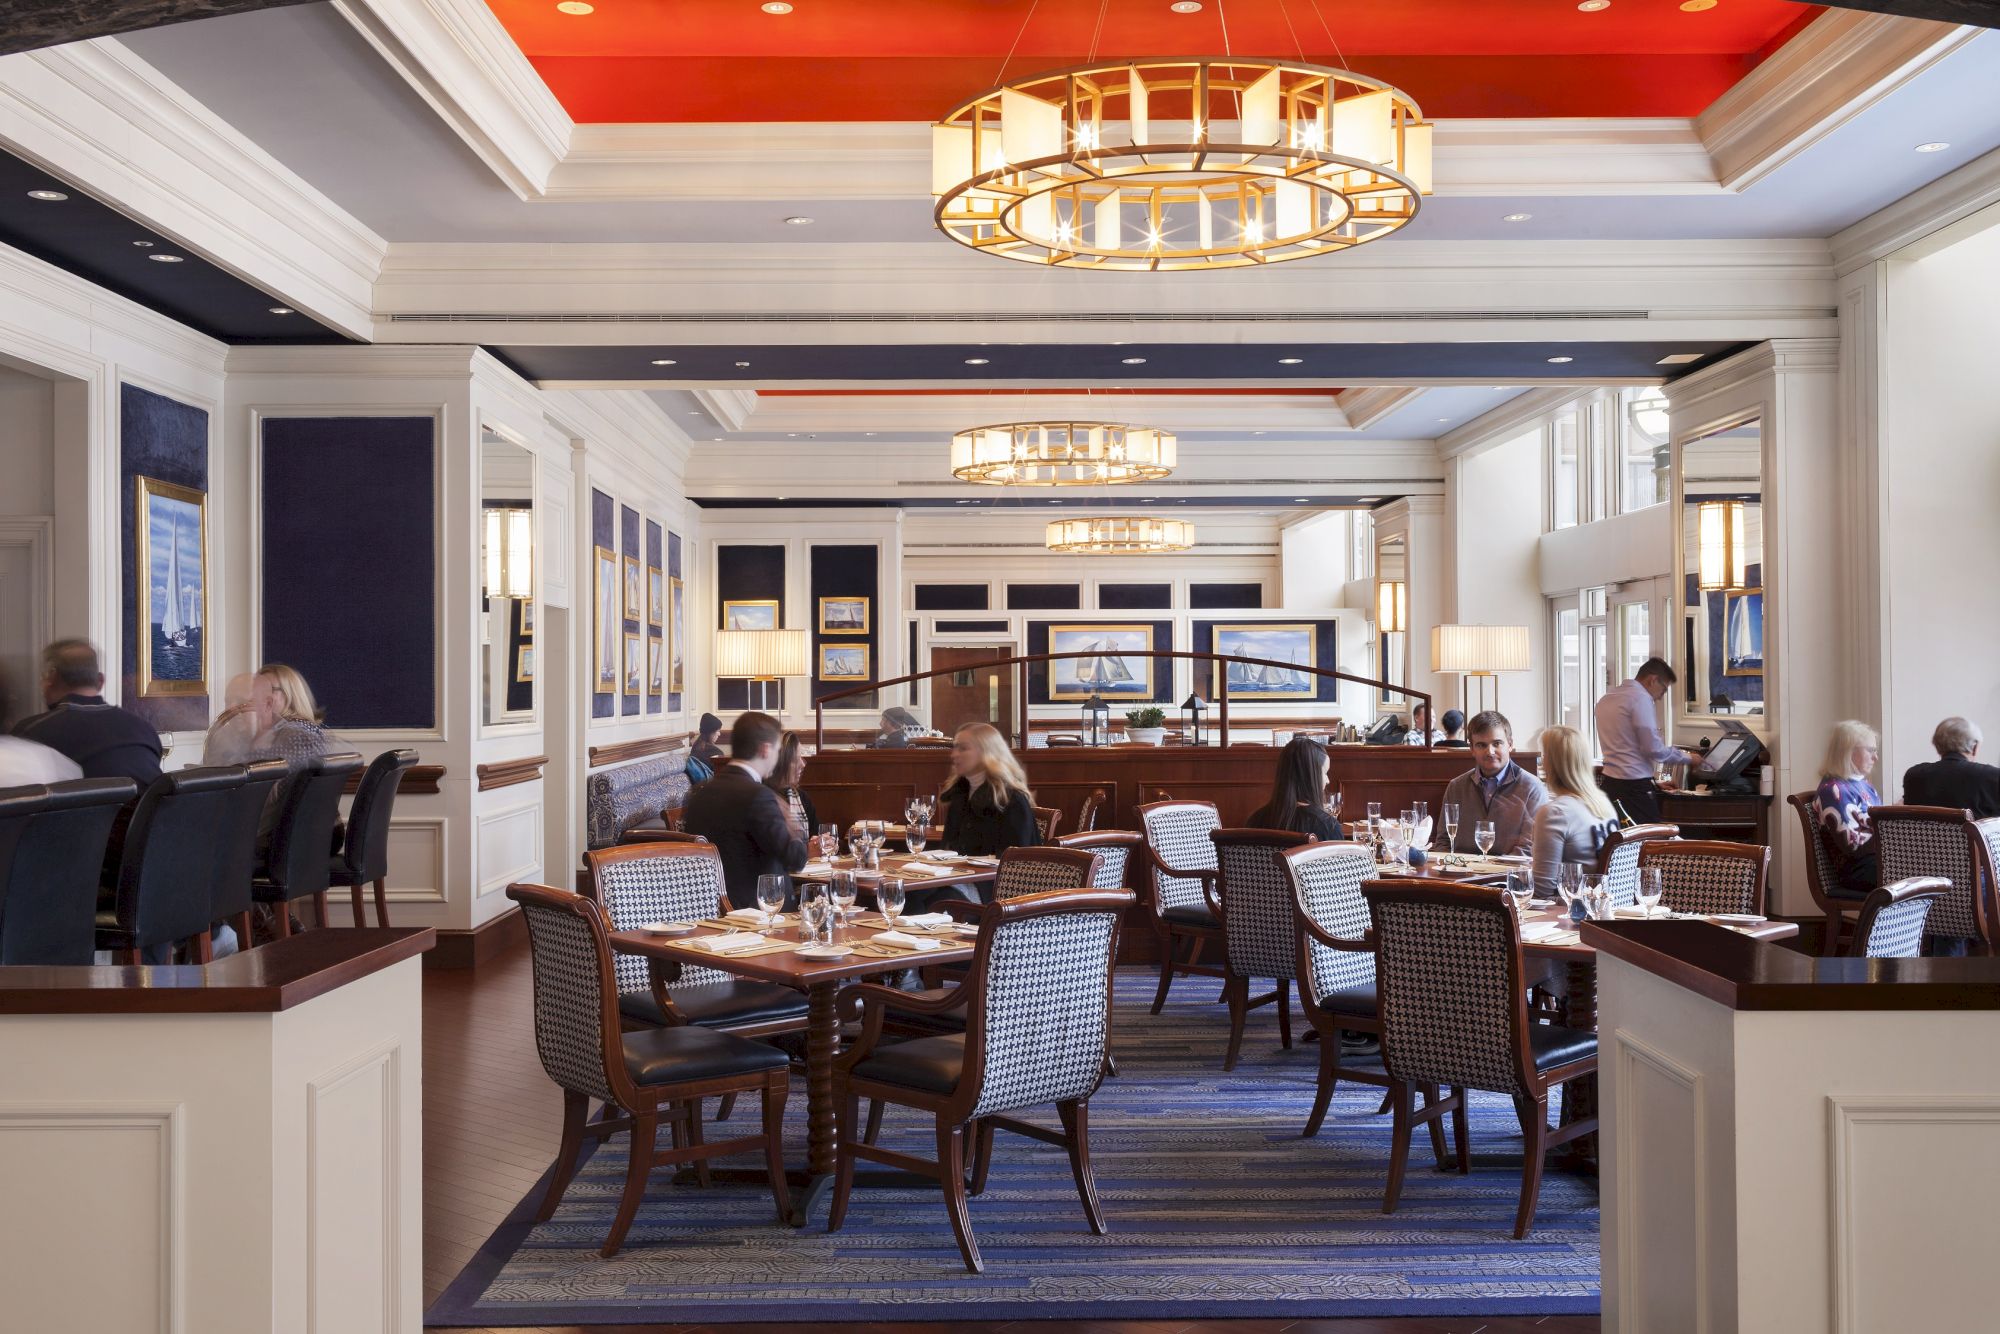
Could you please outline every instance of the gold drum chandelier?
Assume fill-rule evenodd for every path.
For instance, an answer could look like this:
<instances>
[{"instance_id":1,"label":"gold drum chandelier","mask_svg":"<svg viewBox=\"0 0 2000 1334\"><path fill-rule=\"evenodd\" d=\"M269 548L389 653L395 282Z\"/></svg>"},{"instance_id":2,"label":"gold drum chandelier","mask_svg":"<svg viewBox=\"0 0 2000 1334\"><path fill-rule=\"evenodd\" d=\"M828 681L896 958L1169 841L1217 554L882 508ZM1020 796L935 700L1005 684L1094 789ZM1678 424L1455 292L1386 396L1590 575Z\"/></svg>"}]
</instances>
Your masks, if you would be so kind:
<instances>
[{"instance_id":1,"label":"gold drum chandelier","mask_svg":"<svg viewBox=\"0 0 2000 1334\"><path fill-rule=\"evenodd\" d=\"M1148 427L1093 422L1043 421L985 426L955 433L951 446L951 473L962 481L1000 485L1067 486L1150 481L1169 476L1177 462L1177 436Z\"/></svg>"},{"instance_id":2,"label":"gold drum chandelier","mask_svg":"<svg viewBox=\"0 0 2000 1334\"><path fill-rule=\"evenodd\" d=\"M980 252L1057 267L1129 271L1221 269L1329 254L1387 236L1412 220L1431 187L1431 130L1412 98L1390 85L1341 69L1290 61L1228 57L1111 62L1051 72L1002 85L965 103L933 127L935 222L951 238Z\"/></svg>"},{"instance_id":3,"label":"gold drum chandelier","mask_svg":"<svg viewBox=\"0 0 2000 1334\"><path fill-rule=\"evenodd\" d=\"M1194 546L1194 525L1185 520L1130 516L1094 516L1054 520L1047 525L1045 544L1049 551L1076 554L1154 554L1186 550Z\"/></svg>"}]
</instances>

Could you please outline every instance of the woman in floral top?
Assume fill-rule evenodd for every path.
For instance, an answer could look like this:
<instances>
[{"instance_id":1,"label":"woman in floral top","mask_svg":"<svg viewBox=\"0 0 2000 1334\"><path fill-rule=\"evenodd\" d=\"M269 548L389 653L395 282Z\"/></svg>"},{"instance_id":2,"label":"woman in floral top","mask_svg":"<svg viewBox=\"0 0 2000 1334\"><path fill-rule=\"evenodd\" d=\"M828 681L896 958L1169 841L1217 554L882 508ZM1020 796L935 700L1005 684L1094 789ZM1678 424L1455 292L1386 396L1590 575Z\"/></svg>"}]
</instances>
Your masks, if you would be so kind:
<instances>
[{"instance_id":1,"label":"woman in floral top","mask_svg":"<svg viewBox=\"0 0 2000 1334\"><path fill-rule=\"evenodd\" d=\"M1879 757L1879 738L1874 729L1859 721L1845 721L1835 724L1822 766L1822 779L1817 790L1821 838L1837 870L1837 884L1827 889L1843 897L1863 898L1877 886L1878 864L1869 810L1883 801L1867 779Z\"/></svg>"}]
</instances>

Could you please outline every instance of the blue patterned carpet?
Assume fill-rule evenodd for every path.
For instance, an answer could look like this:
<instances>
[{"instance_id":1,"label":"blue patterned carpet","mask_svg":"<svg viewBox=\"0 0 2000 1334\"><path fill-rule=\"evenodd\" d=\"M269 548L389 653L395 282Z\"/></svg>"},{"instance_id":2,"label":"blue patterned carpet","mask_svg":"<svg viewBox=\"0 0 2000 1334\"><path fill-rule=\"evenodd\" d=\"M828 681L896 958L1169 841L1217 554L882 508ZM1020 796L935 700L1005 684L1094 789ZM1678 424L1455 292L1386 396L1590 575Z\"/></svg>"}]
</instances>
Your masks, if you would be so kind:
<instances>
[{"instance_id":1,"label":"blue patterned carpet","mask_svg":"<svg viewBox=\"0 0 2000 1334\"><path fill-rule=\"evenodd\" d=\"M762 1186L680 1187L658 1172L623 1251L610 1261L597 1256L623 1181L623 1139L612 1140L583 1166L551 1223L532 1225L533 1193L440 1298L427 1318L432 1325L517 1326L635 1322L710 1323L785 1321L1384 1317L1594 1313L1598 1310L1598 1219L1595 1181L1554 1172L1545 1177L1535 1229L1524 1243L1510 1239L1520 1163L1519 1129L1505 1099L1475 1094L1472 1175L1437 1172L1421 1135L1397 1214L1379 1213L1391 1127L1374 1088L1343 1087L1318 1138L1299 1138L1315 1084L1316 1047L1279 1048L1273 1011L1254 1010L1238 1069L1221 1073L1228 1021L1211 979L1182 978L1161 1017L1147 1014L1156 975L1131 969L1120 975L1114 1041L1122 1072L1092 1100L1092 1151L1110 1235L1088 1233L1062 1150L1001 1133L988 1190L970 1204L987 1271L976 1277L963 1270L935 1190L857 1186L844 1230L826 1234L823 1209L803 1232L779 1227ZM931 1122L891 1107L883 1143L931 1156ZM796 1083L787 1114L803 1160L804 1087ZM754 1125L754 1107L743 1106L734 1121Z\"/></svg>"}]
</instances>

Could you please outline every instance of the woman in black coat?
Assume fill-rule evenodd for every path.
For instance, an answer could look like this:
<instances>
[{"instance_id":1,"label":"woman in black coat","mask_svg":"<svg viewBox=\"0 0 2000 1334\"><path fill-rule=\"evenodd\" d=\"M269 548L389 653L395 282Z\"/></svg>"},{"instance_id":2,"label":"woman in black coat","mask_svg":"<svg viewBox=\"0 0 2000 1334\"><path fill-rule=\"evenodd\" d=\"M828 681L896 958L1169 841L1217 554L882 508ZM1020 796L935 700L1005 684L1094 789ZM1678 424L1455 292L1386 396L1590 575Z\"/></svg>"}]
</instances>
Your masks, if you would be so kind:
<instances>
[{"instance_id":1,"label":"woman in black coat","mask_svg":"<svg viewBox=\"0 0 2000 1334\"><path fill-rule=\"evenodd\" d=\"M811 844L817 834L817 816L811 798L799 787L805 768L805 759L798 733L788 731L782 738L776 763L765 784L776 794L790 821L796 826L798 837L809 842L816 856L831 856L835 849Z\"/></svg>"},{"instance_id":2,"label":"woman in black coat","mask_svg":"<svg viewBox=\"0 0 2000 1334\"><path fill-rule=\"evenodd\" d=\"M1337 841L1344 838L1343 826L1326 802L1328 754L1319 743L1307 737L1295 737L1280 753L1273 787L1268 801L1248 818L1246 826L1307 834L1321 841Z\"/></svg>"},{"instance_id":3,"label":"woman in black coat","mask_svg":"<svg viewBox=\"0 0 2000 1334\"><path fill-rule=\"evenodd\" d=\"M1040 841L1035 822L1033 794L1027 787L1025 775L1002 735L989 724L972 723L957 730L951 754L954 779L942 795L946 806L943 843L950 850L969 855L996 855L1011 847L1036 846Z\"/></svg>"}]
</instances>

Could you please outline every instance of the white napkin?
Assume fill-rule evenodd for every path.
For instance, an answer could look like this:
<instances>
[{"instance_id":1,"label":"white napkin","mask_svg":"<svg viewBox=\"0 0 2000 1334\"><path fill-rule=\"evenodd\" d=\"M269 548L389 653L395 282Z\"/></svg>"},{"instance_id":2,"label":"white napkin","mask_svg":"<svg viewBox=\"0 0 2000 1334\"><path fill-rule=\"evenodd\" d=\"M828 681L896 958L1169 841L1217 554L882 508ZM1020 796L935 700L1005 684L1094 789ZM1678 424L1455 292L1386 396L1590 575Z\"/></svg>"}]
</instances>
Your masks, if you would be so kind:
<instances>
[{"instance_id":1,"label":"white napkin","mask_svg":"<svg viewBox=\"0 0 2000 1334\"><path fill-rule=\"evenodd\" d=\"M831 869L831 863L825 860L808 860L801 869L801 874L808 874L817 875L829 873Z\"/></svg>"},{"instance_id":2,"label":"white napkin","mask_svg":"<svg viewBox=\"0 0 2000 1334\"><path fill-rule=\"evenodd\" d=\"M1521 929L1521 939L1531 942L1544 942L1557 935L1567 933L1572 929L1567 922L1544 921L1525 923Z\"/></svg>"},{"instance_id":3,"label":"white napkin","mask_svg":"<svg viewBox=\"0 0 2000 1334\"><path fill-rule=\"evenodd\" d=\"M765 924L766 916L761 909L745 908L733 910L723 915L722 920L744 923ZM782 919L782 913L777 916Z\"/></svg>"},{"instance_id":4,"label":"white napkin","mask_svg":"<svg viewBox=\"0 0 2000 1334\"><path fill-rule=\"evenodd\" d=\"M942 912L899 915L898 924L915 927L928 927L949 924L953 919L950 914Z\"/></svg>"},{"instance_id":5,"label":"white napkin","mask_svg":"<svg viewBox=\"0 0 2000 1334\"><path fill-rule=\"evenodd\" d=\"M1413 845L1420 848L1426 848L1430 846L1433 828L1433 818L1426 816L1417 823L1413 836Z\"/></svg>"},{"instance_id":6,"label":"white napkin","mask_svg":"<svg viewBox=\"0 0 2000 1334\"><path fill-rule=\"evenodd\" d=\"M950 868L928 862L914 860L903 863L899 869L900 873L910 874L911 873L930 877L947 876L955 874Z\"/></svg>"},{"instance_id":7,"label":"white napkin","mask_svg":"<svg viewBox=\"0 0 2000 1334\"><path fill-rule=\"evenodd\" d=\"M771 943L765 937L749 932L732 932L721 935L701 938L686 942L691 946L715 953L729 953L741 949L747 949Z\"/></svg>"},{"instance_id":8,"label":"white napkin","mask_svg":"<svg viewBox=\"0 0 2000 1334\"><path fill-rule=\"evenodd\" d=\"M964 859L963 855L949 850L933 850L927 855L936 862L945 863L954 862Z\"/></svg>"},{"instance_id":9,"label":"white napkin","mask_svg":"<svg viewBox=\"0 0 2000 1334\"><path fill-rule=\"evenodd\" d=\"M874 942L893 947L923 951L934 950L940 948L939 942L934 939L907 935L899 931L880 932L872 938Z\"/></svg>"}]
</instances>

